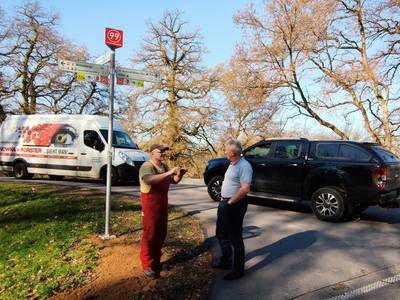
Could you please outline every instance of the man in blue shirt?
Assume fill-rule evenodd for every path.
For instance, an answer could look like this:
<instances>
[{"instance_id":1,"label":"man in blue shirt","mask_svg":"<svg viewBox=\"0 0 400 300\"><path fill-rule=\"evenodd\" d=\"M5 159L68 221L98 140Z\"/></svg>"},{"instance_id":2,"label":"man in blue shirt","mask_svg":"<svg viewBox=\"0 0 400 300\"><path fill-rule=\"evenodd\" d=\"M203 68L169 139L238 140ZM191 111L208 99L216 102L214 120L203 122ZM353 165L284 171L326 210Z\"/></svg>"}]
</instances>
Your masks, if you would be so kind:
<instances>
[{"instance_id":1,"label":"man in blue shirt","mask_svg":"<svg viewBox=\"0 0 400 300\"><path fill-rule=\"evenodd\" d=\"M225 153L227 157L231 162L225 174L221 190L221 200L218 207L216 230L216 234L222 251L222 257L218 264L213 265L214 268L230 269L232 266L232 253L233 255L233 270L224 277L225 280L232 280L240 278L244 275L245 256L245 249L242 235L244 214L246 213L248 204L246 196L250 189L253 171L251 165L241 156L242 148L240 142L233 140L228 140L225 144Z\"/></svg>"}]
</instances>

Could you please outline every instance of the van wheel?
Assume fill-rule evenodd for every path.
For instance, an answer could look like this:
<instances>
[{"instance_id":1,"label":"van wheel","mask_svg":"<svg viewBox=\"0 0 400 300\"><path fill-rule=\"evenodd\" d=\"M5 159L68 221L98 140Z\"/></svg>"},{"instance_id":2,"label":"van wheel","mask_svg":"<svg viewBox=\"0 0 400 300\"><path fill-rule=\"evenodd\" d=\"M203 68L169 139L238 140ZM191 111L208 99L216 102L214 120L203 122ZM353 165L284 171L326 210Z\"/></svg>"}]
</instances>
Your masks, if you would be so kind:
<instances>
[{"instance_id":1,"label":"van wheel","mask_svg":"<svg viewBox=\"0 0 400 300\"><path fill-rule=\"evenodd\" d=\"M221 176L214 176L209 182L207 186L207 190L210 197L215 201L219 202L221 199L221 191L222 183L224 178Z\"/></svg>"},{"instance_id":2,"label":"van wheel","mask_svg":"<svg viewBox=\"0 0 400 300\"><path fill-rule=\"evenodd\" d=\"M62 180L64 177L65 176L59 175L48 175L48 177L52 180Z\"/></svg>"},{"instance_id":3,"label":"van wheel","mask_svg":"<svg viewBox=\"0 0 400 300\"><path fill-rule=\"evenodd\" d=\"M14 177L18 179L31 179L33 176L33 174L28 173L26 165L24 162L17 162L14 166Z\"/></svg>"},{"instance_id":4,"label":"van wheel","mask_svg":"<svg viewBox=\"0 0 400 300\"><path fill-rule=\"evenodd\" d=\"M117 171L115 167L112 167L111 172L111 185L117 185L118 181L118 176ZM105 167L101 170L101 174L100 176L103 183L105 186L107 183L107 167Z\"/></svg>"},{"instance_id":5,"label":"van wheel","mask_svg":"<svg viewBox=\"0 0 400 300\"><path fill-rule=\"evenodd\" d=\"M321 188L314 192L311 199L311 207L313 211L317 218L325 221L329 221L334 222L342 220L346 215L346 205L344 193L340 191L337 187L330 186L328 187Z\"/></svg>"}]
</instances>

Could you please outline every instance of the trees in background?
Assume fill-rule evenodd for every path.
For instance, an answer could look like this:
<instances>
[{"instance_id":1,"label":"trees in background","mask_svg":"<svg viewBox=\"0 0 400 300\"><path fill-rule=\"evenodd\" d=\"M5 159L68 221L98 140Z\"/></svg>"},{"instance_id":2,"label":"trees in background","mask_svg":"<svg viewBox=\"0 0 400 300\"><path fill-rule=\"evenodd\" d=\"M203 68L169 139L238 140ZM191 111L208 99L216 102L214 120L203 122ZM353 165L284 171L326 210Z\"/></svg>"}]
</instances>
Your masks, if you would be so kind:
<instances>
[{"instance_id":1,"label":"trees in background","mask_svg":"<svg viewBox=\"0 0 400 300\"><path fill-rule=\"evenodd\" d=\"M144 39L140 49L134 56L133 62L146 70L160 73L162 78L160 83L146 85L143 90L134 92L130 99L130 129L136 136L141 135L150 140L156 139L168 145L171 149L171 159L175 161L186 162L194 165L199 154L212 151L214 146L210 140L213 134L210 130L213 124L213 107L211 103L210 93L216 84L216 79L212 72L201 66L202 57L205 52L200 31L188 31L188 23L182 19L179 11L172 12L166 11L158 23L149 22L147 35Z\"/></svg>"},{"instance_id":2,"label":"trees in background","mask_svg":"<svg viewBox=\"0 0 400 300\"><path fill-rule=\"evenodd\" d=\"M3 58L8 54L5 52L1 52L0 50L0 124L6 117L6 109L5 105L4 98L8 96L9 94L8 88L6 84L6 77L3 70L6 64ZM0 49L6 39L9 37L10 33L6 25L4 12L3 11L0 6Z\"/></svg>"},{"instance_id":3,"label":"trees in background","mask_svg":"<svg viewBox=\"0 0 400 300\"><path fill-rule=\"evenodd\" d=\"M298 136L301 130L297 128L291 132L285 130L285 122L291 118L309 118L341 139L366 137L400 154L398 145L400 132L399 77L400 59L400 2L396 0L271 0L266 3L264 12L260 13L250 4L233 18L243 31L243 40L229 61L210 70L201 65L206 51L200 31L191 30L179 11L165 13L158 22L148 22L148 32L133 60L136 68L161 73L162 81L154 84L146 83L143 89L123 94L116 92L115 114L125 118L128 130L145 146L155 141L167 144L171 149L171 159L192 169L192 174L201 174L206 160L211 156L222 154L221 147L227 137L239 138L247 145L266 137L288 134ZM86 48L67 40L58 31L58 14L44 10L38 2L27 2L18 9L13 17L8 19L0 9L0 123L8 113L26 114L43 113L73 113L106 114L108 109L108 88L102 84L76 81L74 74L57 71L57 60L61 58L76 61L89 61L90 56ZM355 123L362 128L353 129Z\"/></svg>"},{"instance_id":4,"label":"trees in background","mask_svg":"<svg viewBox=\"0 0 400 300\"><path fill-rule=\"evenodd\" d=\"M26 114L45 113L100 113L106 111L106 88L96 83L77 82L74 74L69 74L57 71L57 58L71 59L77 61L85 61L89 59L89 54L85 47L77 47L57 32L58 14L45 11L38 2L27 2L17 10L15 15L8 20L2 20L0 37L1 41L0 52L0 63L2 78L1 103L10 112Z\"/></svg>"},{"instance_id":5,"label":"trees in background","mask_svg":"<svg viewBox=\"0 0 400 300\"><path fill-rule=\"evenodd\" d=\"M266 5L264 15L259 15L253 6L249 6L234 18L247 33L245 41L247 54L250 58L249 64L258 70L262 69L265 75L264 84L276 87L269 97L285 98L297 115L301 115L314 119L321 125L331 130L341 138L349 140L350 136L346 129L354 120L362 120L362 126L370 138L392 150L398 151L392 139L399 136L399 118L398 63L399 5L398 1L388 1L384 2L353 0L340 1L334 0L273 0Z\"/></svg>"},{"instance_id":6,"label":"trees in background","mask_svg":"<svg viewBox=\"0 0 400 300\"><path fill-rule=\"evenodd\" d=\"M249 58L245 52L239 47L228 64L219 68L219 83L218 88L222 93L225 103L218 112L223 118L224 129L221 135L240 139L244 145L248 146L256 141L273 136L279 135L281 132L280 124L274 120L279 111L280 107L278 102L270 101L269 97L274 87L265 80L265 75L261 69L257 69L255 65L249 63Z\"/></svg>"}]
</instances>

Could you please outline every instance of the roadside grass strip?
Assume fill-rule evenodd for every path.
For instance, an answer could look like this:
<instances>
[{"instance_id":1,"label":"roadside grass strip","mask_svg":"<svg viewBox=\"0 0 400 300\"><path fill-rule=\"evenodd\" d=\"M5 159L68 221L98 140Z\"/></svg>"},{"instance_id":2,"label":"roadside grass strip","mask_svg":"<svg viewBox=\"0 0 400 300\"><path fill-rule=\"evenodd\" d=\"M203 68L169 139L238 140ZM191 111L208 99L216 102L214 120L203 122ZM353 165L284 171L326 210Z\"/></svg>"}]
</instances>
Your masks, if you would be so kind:
<instances>
[{"instance_id":1,"label":"roadside grass strip","mask_svg":"<svg viewBox=\"0 0 400 300\"><path fill-rule=\"evenodd\" d=\"M43 299L62 292L86 285L95 275L102 243L92 242L104 231L105 199L104 192L82 188L40 184L32 182L19 183L1 182L0 187L0 299ZM204 297L208 290L212 272L206 268L210 260L210 255L204 245L204 238L199 222L179 210L170 209L168 237L165 246L165 257L175 266L171 275L155 291L146 292L145 296L150 297L185 295L192 299ZM111 233L118 235L128 235L133 244L139 246L142 229L140 199L125 195L113 195L111 206Z\"/></svg>"},{"instance_id":2,"label":"roadside grass strip","mask_svg":"<svg viewBox=\"0 0 400 300\"><path fill-rule=\"evenodd\" d=\"M400 281L400 274L399 274L380 280L370 284L348 292L326 299L327 300L345 300L360 296L381 288L394 283Z\"/></svg>"},{"instance_id":3,"label":"roadside grass strip","mask_svg":"<svg viewBox=\"0 0 400 300\"><path fill-rule=\"evenodd\" d=\"M27 184L4 183L0 184L0 299L46 298L56 292L68 289L85 284L95 272L99 251L99 247L92 244L86 239L91 235L102 230L104 212L102 196L91 190L52 186L40 185L32 183Z\"/></svg>"}]
</instances>

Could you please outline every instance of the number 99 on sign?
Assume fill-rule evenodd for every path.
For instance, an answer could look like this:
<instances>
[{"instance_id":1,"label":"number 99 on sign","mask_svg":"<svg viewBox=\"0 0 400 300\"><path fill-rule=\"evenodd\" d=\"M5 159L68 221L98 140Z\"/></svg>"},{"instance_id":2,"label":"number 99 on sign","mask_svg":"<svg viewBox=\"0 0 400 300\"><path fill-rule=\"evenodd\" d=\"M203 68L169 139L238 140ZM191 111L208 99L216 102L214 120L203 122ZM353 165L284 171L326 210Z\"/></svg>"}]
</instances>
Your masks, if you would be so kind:
<instances>
[{"instance_id":1,"label":"number 99 on sign","mask_svg":"<svg viewBox=\"0 0 400 300\"><path fill-rule=\"evenodd\" d=\"M113 31L109 31L108 36L109 34L109 39L113 41L118 42L121 38L121 36L119 32L112 30Z\"/></svg>"}]
</instances>

